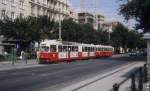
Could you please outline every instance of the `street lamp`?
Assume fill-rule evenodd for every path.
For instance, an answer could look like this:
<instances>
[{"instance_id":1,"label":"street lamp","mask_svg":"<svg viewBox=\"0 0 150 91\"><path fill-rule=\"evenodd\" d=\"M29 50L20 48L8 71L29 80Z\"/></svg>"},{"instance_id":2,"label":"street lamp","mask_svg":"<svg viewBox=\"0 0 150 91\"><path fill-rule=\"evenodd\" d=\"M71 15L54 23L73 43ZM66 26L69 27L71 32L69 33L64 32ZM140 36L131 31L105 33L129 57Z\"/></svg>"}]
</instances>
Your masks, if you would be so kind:
<instances>
[{"instance_id":1,"label":"street lamp","mask_svg":"<svg viewBox=\"0 0 150 91\"><path fill-rule=\"evenodd\" d=\"M57 40L61 41L62 40L61 33L61 7L59 7L59 39Z\"/></svg>"}]
</instances>

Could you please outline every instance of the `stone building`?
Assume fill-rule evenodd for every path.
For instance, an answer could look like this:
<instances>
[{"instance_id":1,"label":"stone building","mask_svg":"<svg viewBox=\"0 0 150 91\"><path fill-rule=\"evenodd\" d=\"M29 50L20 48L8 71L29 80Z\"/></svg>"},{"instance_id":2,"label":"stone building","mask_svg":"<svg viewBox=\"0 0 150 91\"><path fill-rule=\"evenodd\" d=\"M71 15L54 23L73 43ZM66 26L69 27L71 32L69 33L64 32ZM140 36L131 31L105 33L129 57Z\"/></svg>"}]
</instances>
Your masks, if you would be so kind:
<instances>
[{"instance_id":1,"label":"stone building","mask_svg":"<svg viewBox=\"0 0 150 91\"><path fill-rule=\"evenodd\" d=\"M68 0L0 0L0 18L2 19L6 16L7 16L13 19L17 17L35 16L43 15L47 15L49 16L56 21L60 19L63 19L69 16L70 7L69 6Z\"/></svg>"}]
</instances>

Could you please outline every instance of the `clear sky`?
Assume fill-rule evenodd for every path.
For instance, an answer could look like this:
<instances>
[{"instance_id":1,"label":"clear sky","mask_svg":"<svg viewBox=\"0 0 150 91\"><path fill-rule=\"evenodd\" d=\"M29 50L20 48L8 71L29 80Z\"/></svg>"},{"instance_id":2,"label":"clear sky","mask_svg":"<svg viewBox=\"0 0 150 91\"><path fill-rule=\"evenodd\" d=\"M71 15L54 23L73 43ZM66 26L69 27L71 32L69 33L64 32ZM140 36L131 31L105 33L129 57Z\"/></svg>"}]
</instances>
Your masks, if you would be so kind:
<instances>
[{"instance_id":1,"label":"clear sky","mask_svg":"<svg viewBox=\"0 0 150 91\"><path fill-rule=\"evenodd\" d=\"M125 22L123 17L119 15L118 16L119 10L119 3L118 1L120 0L97 0L97 10L98 12L106 17L106 21L119 21L123 23L127 26L131 28L131 26L133 26L134 21L126 22ZM95 0L83 0L85 1L84 6L85 9L83 10L90 12L94 12L94 3L93 1ZM71 4L71 6L74 10L75 8L75 11L79 12L80 10L80 0L69 0Z\"/></svg>"}]
</instances>

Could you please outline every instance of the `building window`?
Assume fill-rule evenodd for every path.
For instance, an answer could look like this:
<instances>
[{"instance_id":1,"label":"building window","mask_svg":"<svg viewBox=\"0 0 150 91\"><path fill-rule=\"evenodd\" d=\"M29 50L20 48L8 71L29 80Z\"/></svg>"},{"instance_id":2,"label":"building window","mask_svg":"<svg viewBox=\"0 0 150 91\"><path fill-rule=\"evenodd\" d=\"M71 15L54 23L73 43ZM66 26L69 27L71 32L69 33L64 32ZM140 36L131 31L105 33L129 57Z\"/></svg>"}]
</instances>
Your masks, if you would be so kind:
<instances>
[{"instance_id":1,"label":"building window","mask_svg":"<svg viewBox=\"0 0 150 91\"><path fill-rule=\"evenodd\" d=\"M14 4L14 0L11 0L11 3Z\"/></svg>"},{"instance_id":2,"label":"building window","mask_svg":"<svg viewBox=\"0 0 150 91\"><path fill-rule=\"evenodd\" d=\"M34 7L35 6L31 5L31 14L34 15Z\"/></svg>"},{"instance_id":3,"label":"building window","mask_svg":"<svg viewBox=\"0 0 150 91\"><path fill-rule=\"evenodd\" d=\"M19 3L20 6L23 7L24 1L22 0L20 0Z\"/></svg>"},{"instance_id":4,"label":"building window","mask_svg":"<svg viewBox=\"0 0 150 91\"><path fill-rule=\"evenodd\" d=\"M37 0L37 3L40 4L39 0Z\"/></svg>"},{"instance_id":5,"label":"building window","mask_svg":"<svg viewBox=\"0 0 150 91\"><path fill-rule=\"evenodd\" d=\"M6 10L2 10L1 16L1 20L2 18L3 20L6 15Z\"/></svg>"},{"instance_id":6,"label":"building window","mask_svg":"<svg viewBox=\"0 0 150 91\"><path fill-rule=\"evenodd\" d=\"M37 9L37 14L39 17L41 9L39 6Z\"/></svg>"},{"instance_id":7,"label":"building window","mask_svg":"<svg viewBox=\"0 0 150 91\"><path fill-rule=\"evenodd\" d=\"M24 14L22 13L20 13L20 18L23 18Z\"/></svg>"},{"instance_id":8,"label":"building window","mask_svg":"<svg viewBox=\"0 0 150 91\"><path fill-rule=\"evenodd\" d=\"M6 0L2 0L2 4L6 4Z\"/></svg>"},{"instance_id":9,"label":"building window","mask_svg":"<svg viewBox=\"0 0 150 91\"><path fill-rule=\"evenodd\" d=\"M14 19L15 18L14 15L16 13L12 12L11 13L11 19Z\"/></svg>"}]
</instances>

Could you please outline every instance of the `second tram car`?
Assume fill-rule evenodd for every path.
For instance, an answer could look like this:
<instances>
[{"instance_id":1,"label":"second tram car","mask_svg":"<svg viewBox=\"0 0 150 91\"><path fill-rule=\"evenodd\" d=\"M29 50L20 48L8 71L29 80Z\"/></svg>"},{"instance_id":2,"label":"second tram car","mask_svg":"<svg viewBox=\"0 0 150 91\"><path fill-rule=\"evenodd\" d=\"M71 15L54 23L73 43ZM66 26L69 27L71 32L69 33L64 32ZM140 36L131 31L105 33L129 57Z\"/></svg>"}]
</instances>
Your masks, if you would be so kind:
<instances>
[{"instance_id":1,"label":"second tram car","mask_svg":"<svg viewBox=\"0 0 150 91\"><path fill-rule=\"evenodd\" d=\"M113 51L113 47L111 46L98 45L88 44L84 44L72 42L59 41L55 40L46 40L40 43L40 49L38 53L39 63L48 63L64 61L79 60L93 58L105 57L109 57L112 56Z\"/></svg>"}]
</instances>

